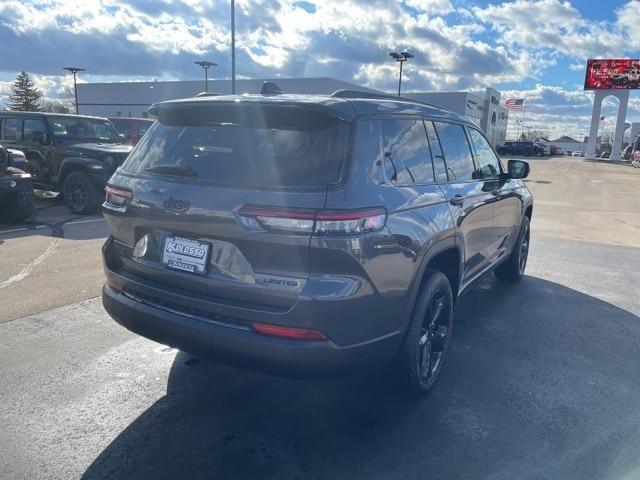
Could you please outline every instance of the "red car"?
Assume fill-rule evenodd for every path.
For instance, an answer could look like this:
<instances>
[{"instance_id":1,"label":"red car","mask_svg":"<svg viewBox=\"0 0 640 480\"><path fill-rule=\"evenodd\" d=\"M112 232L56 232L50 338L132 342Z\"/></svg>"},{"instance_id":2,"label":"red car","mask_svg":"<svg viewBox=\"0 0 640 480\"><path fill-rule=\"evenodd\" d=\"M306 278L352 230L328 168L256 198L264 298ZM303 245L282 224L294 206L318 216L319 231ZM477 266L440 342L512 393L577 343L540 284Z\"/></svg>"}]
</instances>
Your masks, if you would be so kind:
<instances>
[{"instance_id":1,"label":"red car","mask_svg":"<svg viewBox=\"0 0 640 480\"><path fill-rule=\"evenodd\" d=\"M561 148L556 145L550 145L550 154L553 155L560 155L563 153L561 149Z\"/></svg>"},{"instance_id":2,"label":"red car","mask_svg":"<svg viewBox=\"0 0 640 480\"><path fill-rule=\"evenodd\" d=\"M115 117L109 119L116 129L118 133L124 136L125 142L135 146L140 139L151 125L153 124L154 120L142 118Z\"/></svg>"}]
</instances>

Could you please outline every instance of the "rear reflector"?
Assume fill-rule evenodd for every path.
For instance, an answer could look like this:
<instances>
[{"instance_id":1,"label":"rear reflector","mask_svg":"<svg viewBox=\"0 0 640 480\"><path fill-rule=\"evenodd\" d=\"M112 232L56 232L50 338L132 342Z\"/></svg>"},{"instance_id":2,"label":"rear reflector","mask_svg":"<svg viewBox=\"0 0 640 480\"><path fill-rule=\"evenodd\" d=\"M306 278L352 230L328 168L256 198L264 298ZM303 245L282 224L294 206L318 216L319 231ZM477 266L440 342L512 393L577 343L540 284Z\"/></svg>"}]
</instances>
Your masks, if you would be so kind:
<instances>
[{"instance_id":1,"label":"rear reflector","mask_svg":"<svg viewBox=\"0 0 640 480\"><path fill-rule=\"evenodd\" d=\"M328 339L323 333L316 330L301 328L281 326L254 322L251 325L254 331L261 334L283 338L299 340L310 340L323 341Z\"/></svg>"},{"instance_id":2,"label":"rear reflector","mask_svg":"<svg viewBox=\"0 0 640 480\"><path fill-rule=\"evenodd\" d=\"M123 287L113 282L112 280L108 279L107 279L106 283L109 288L117 294L121 294L124 290Z\"/></svg>"},{"instance_id":3,"label":"rear reflector","mask_svg":"<svg viewBox=\"0 0 640 480\"><path fill-rule=\"evenodd\" d=\"M240 215L246 217L253 217L264 228L268 230L276 230L300 233L333 234L350 234L374 231L383 228L386 222L386 210L380 207L350 210L322 210L318 211L307 209L292 209L277 207L250 206L246 205L239 210Z\"/></svg>"}]
</instances>

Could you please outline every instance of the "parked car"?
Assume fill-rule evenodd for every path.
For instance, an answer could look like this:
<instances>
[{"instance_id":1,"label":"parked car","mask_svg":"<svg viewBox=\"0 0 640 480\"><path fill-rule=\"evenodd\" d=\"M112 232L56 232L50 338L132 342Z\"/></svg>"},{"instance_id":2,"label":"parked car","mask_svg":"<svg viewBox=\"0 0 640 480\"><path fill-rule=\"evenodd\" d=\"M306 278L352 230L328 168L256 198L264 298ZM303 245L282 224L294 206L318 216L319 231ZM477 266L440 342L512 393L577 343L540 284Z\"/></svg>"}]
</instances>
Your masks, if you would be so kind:
<instances>
[{"instance_id":1,"label":"parked car","mask_svg":"<svg viewBox=\"0 0 640 480\"><path fill-rule=\"evenodd\" d=\"M279 95L223 96L163 102L152 107L158 120L109 180L103 212L112 233L103 249L106 278L102 299L105 309L118 323L143 336L217 361L280 374L311 377L385 365L413 391L428 392L440 374L452 333L453 310L458 298L493 271L504 282L518 282L526 271L533 198L521 179L529 175L528 163L511 159L506 170L482 132L465 117L414 101L353 91L338 91L331 96Z\"/></svg>"},{"instance_id":2,"label":"parked car","mask_svg":"<svg viewBox=\"0 0 640 480\"><path fill-rule=\"evenodd\" d=\"M634 167L639 161L640 163L640 136L637 136L633 142L631 146L632 148L630 156L631 161L634 163Z\"/></svg>"},{"instance_id":3,"label":"parked car","mask_svg":"<svg viewBox=\"0 0 640 480\"><path fill-rule=\"evenodd\" d=\"M136 145L139 140L153 123L153 120L146 118L113 117L109 119L116 129L119 134L123 136L125 143L132 145Z\"/></svg>"},{"instance_id":4,"label":"parked car","mask_svg":"<svg viewBox=\"0 0 640 480\"><path fill-rule=\"evenodd\" d=\"M535 143L535 146L541 148L545 156L550 156L551 154L551 149L549 145L542 143Z\"/></svg>"},{"instance_id":5,"label":"parked car","mask_svg":"<svg viewBox=\"0 0 640 480\"><path fill-rule=\"evenodd\" d=\"M9 148L17 149L25 153L27 160L27 171L31 174L34 187L41 189L62 193L66 203L73 212L82 214L96 212L104 199L103 190L107 180L128 154L132 147L124 144L112 124L105 118L74 115L28 112L8 112L0 112L0 141Z\"/></svg>"},{"instance_id":6,"label":"parked car","mask_svg":"<svg viewBox=\"0 0 640 480\"><path fill-rule=\"evenodd\" d=\"M550 154L553 155L563 155L563 152L561 148L556 145L550 145Z\"/></svg>"},{"instance_id":7,"label":"parked car","mask_svg":"<svg viewBox=\"0 0 640 480\"><path fill-rule=\"evenodd\" d=\"M582 157L585 155L580 151L574 151L572 154L573 157Z\"/></svg>"},{"instance_id":8,"label":"parked car","mask_svg":"<svg viewBox=\"0 0 640 480\"><path fill-rule=\"evenodd\" d=\"M24 171L26 164L26 159L22 152L14 150L9 150L0 144L0 222L17 222L25 220L33 213L35 201L31 176Z\"/></svg>"},{"instance_id":9,"label":"parked car","mask_svg":"<svg viewBox=\"0 0 640 480\"><path fill-rule=\"evenodd\" d=\"M543 156L546 154L544 148L533 142L522 141L524 142L516 142L508 141L497 148L497 152L501 155L510 156L516 155L531 156Z\"/></svg>"}]
</instances>

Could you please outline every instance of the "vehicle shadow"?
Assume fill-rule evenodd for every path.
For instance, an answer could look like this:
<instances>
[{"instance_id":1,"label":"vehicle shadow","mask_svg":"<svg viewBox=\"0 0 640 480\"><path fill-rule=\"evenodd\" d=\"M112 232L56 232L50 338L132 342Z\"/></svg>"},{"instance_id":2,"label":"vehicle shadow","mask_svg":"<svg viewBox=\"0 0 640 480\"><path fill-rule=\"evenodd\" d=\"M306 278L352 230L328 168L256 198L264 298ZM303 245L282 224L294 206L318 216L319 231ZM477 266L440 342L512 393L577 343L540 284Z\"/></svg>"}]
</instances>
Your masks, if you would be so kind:
<instances>
[{"instance_id":1,"label":"vehicle shadow","mask_svg":"<svg viewBox=\"0 0 640 480\"><path fill-rule=\"evenodd\" d=\"M640 317L632 313L559 284L527 276L520 284L506 288L489 279L462 299L457 310L453 344L442 376L434 391L419 400L400 395L395 384L377 376L316 382L282 379L208 363L182 353L175 356L165 395L120 433L84 473L84 478L210 478L214 479L379 478L621 478L637 465L637 449L640 444L640 420L637 409L640 393L636 346L640 343Z\"/></svg>"},{"instance_id":2,"label":"vehicle shadow","mask_svg":"<svg viewBox=\"0 0 640 480\"><path fill-rule=\"evenodd\" d=\"M25 221L17 223L0 223L0 236L4 239L12 239L35 235L40 235L77 240L85 240L106 237L107 233L106 225L101 214L89 215L74 215L67 207L64 202L56 197L37 198L34 213ZM104 224L103 228L92 224L100 222Z\"/></svg>"}]
</instances>

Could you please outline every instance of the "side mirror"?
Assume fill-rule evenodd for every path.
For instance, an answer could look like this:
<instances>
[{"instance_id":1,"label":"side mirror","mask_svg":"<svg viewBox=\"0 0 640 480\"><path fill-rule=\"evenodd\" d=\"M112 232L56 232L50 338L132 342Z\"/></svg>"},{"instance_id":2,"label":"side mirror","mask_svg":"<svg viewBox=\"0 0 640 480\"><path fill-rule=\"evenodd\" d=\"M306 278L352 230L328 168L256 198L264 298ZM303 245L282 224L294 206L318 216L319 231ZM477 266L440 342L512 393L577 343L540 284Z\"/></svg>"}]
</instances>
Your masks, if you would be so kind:
<instances>
[{"instance_id":1,"label":"side mirror","mask_svg":"<svg viewBox=\"0 0 640 480\"><path fill-rule=\"evenodd\" d=\"M530 167L528 163L520 160L508 160L508 173L510 178L517 179L522 179L528 176L530 171Z\"/></svg>"},{"instance_id":2,"label":"side mirror","mask_svg":"<svg viewBox=\"0 0 640 480\"><path fill-rule=\"evenodd\" d=\"M127 138L124 134L120 133L118 135L120 139L124 141L128 139Z\"/></svg>"},{"instance_id":3,"label":"side mirror","mask_svg":"<svg viewBox=\"0 0 640 480\"><path fill-rule=\"evenodd\" d=\"M48 136L46 132L42 131L33 131L31 134L32 141L39 144L44 145L48 143Z\"/></svg>"}]
</instances>

